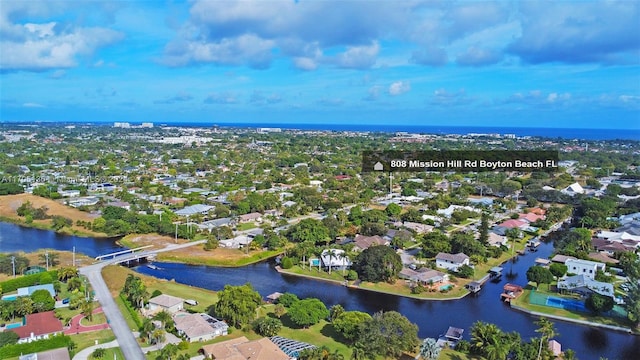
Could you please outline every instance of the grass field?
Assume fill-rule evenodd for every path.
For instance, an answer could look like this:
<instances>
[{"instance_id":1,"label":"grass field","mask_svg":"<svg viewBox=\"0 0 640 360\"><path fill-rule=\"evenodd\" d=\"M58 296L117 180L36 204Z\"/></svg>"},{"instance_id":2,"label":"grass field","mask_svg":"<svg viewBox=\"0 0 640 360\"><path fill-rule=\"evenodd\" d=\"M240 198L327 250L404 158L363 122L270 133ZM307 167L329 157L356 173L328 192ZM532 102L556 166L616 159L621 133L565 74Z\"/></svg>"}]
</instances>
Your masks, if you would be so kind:
<instances>
[{"instance_id":1,"label":"grass field","mask_svg":"<svg viewBox=\"0 0 640 360\"><path fill-rule=\"evenodd\" d=\"M46 229L50 229L51 220L36 220L31 224L25 224L25 219L17 215L16 210L25 202L29 201L36 209L44 206L48 209L47 214L51 216L56 215L63 216L72 220L74 225L72 227L62 229L62 232L80 236L105 236L105 234L91 231L79 226L75 225L78 220L91 222L96 216L65 205L56 201L29 194L19 194L15 195L6 195L0 196L0 218L12 222L25 225L31 227Z\"/></svg>"},{"instance_id":2,"label":"grass field","mask_svg":"<svg viewBox=\"0 0 640 360\"><path fill-rule=\"evenodd\" d=\"M99 314L93 314L92 319L93 320L89 320L85 317L81 319L80 324L84 326L91 326L96 325L103 324L107 322L106 316L102 313L97 313Z\"/></svg>"}]
</instances>

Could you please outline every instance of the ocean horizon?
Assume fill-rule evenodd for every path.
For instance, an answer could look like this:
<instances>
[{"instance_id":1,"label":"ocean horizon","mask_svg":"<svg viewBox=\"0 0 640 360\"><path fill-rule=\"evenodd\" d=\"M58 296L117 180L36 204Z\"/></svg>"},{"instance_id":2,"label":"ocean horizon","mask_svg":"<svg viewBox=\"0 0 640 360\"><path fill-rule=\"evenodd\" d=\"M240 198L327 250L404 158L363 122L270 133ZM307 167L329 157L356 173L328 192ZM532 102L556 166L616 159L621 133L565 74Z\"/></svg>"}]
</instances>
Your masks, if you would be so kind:
<instances>
[{"instance_id":1,"label":"ocean horizon","mask_svg":"<svg viewBox=\"0 0 640 360\"><path fill-rule=\"evenodd\" d=\"M364 132L394 133L403 132L419 134L448 135L487 134L514 135L521 137L526 136L555 139L560 138L570 140L627 140L640 141L640 129L607 129L573 128L520 127L478 126L459 126L384 124L348 124L326 123L278 123L240 122L236 123L224 122L175 122L153 122L154 126L208 127L233 128L279 128L285 130L343 131ZM42 125L75 125L88 124L102 126L112 126L114 122L4 122L5 125L35 124ZM129 122L133 125L138 125L143 122Z\"/></svg>"}]
</instances>

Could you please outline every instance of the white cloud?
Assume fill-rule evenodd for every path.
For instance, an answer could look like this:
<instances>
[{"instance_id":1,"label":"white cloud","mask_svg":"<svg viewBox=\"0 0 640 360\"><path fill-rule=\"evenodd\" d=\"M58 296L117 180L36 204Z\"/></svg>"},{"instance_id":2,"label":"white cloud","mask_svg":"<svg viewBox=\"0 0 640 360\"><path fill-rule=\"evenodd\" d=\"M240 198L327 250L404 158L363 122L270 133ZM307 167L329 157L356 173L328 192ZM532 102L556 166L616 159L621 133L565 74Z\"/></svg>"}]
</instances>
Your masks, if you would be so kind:
<instances>
[{"instance_id":1,"label":"white cloud","mask_svg":"<svg viewBox=\"0 0 640 360\"><path fill-rule=\"evenodd\" d=\"M410 91L411 87L409 82L407 81L396 81L390 85L388 91L390 95L395 96L403 94L409 91Z\"/></svg>"},{"instance_id":2,"label":"white cloud","mask_svg":"<svg viewBox=\"0 0 640 360\"><path fill-rule=\"evenodd\" d=\"M45 106L41 104L37 103L30 102L26 103L25 103L21 106L28 108L44 108Z\"/></svg>"}]
</instances>

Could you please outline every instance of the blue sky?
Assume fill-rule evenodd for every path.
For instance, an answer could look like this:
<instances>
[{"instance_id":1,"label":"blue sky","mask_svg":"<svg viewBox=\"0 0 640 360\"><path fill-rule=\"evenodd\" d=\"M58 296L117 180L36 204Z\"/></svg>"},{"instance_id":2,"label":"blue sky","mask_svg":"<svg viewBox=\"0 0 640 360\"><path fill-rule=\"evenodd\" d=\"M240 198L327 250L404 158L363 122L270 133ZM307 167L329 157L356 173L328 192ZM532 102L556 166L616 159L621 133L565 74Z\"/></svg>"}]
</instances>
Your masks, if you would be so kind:
<instances>
[{"instance_id":1,"label":"blue sky","mask_svg":"<svg viewBox=\"0 0 640 360\"><path fill-rule=\"evenodd\" d=\"M301 0L297 1L29 1L0 0L0 121L91 121L249 123L359 123L381 124L640 129L640 1L372 1Z\"/></svg>"}]
</instances>

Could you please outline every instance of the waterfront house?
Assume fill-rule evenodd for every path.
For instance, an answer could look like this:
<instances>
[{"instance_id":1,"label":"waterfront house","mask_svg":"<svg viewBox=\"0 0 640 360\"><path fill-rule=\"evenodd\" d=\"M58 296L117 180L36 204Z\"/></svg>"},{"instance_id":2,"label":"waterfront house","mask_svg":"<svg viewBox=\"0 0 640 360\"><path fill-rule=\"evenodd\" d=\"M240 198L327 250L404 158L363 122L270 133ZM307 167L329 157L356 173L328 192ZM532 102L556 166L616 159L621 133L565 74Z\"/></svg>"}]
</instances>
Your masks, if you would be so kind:
<instances>
[{"instance_id":1,"label":"waterfront house","mask_svg":"<svg viewBox=\"0 0 640 360\"><path fill-rule=\"evenodd\" d=\"M69 354L69 350L65 347L60 348L23 355L19 356L18 360L72 360Z\"/></svg>"},{"instance_id":2,"label":"waterfront house","mask_svg":"<svg viewBox=\"0 0 640 360\"><path fill-rule=\"evenodd\" d=\"M250 341L244 336L213 344L202 346L202 354L208 359L225 360L290 360L291 358L269 339L265 338Z\"/></svg>"},{"instance_id":3,"label":"waterfront house","mask_svg":"<svg viewBox=\"0 0 640 360\"><path fill-rule=\"evenodd\" d=\"M214 318L206 314L190 314L181 312L174 316L175 327L179 334L185 337L188 342L202 342L211 340L219 336L223 336L228 334L228 325L224 322Z\"/></svg>"},{"instance_id":4,"label":"waterfront house","mask_svg":"<svg viewBox=\"0 0 640 360\"><path fill-rule=\"evenodd\" d=\"M594 292L606 296L614 297L614 289L612 284L598 281L583 274L567 277L558 281L557 285L558 291L566 291L580 294L586 296Z\"/></svg>"},{"instance_id":5,"label":"waterfront house","mask_svg":"<svg viewBox=\"0 0 640 360\"><path fill-rule=\"evenodd\" d=\"M353 265L349 257L345 256L345 251L341 249L326 249L322 251L320 259L324 268L330 268L334 270L344 270L349 268Z\"/></svg>"},{"instance_id":6,"label":"waterfront house","mask_svg":"<svg viewBox=\"0 0 640 360\"><path fill-rule=\"evenodd\" d=\"M488 244L491 246L498 247L503 246L507 246L508 240L506 236L503 236L493 232L489 232L488 235Z\"/></svg>"},{"instance_id":7,"label":"waterfront house","mask_svg":"<svg viewBox=\"0 0 640 360\"><path fill-rule=\"evenodd\" d=\"M568 269L567 272L570 274L581 275L585 275L593 280L598 270L605 271L606 265L603 263L585 260L577 259L568 259L565 263Z\"/></svg>"},{"instance_id":8,"label":"waterfront house","mask_svg":"<svg viewBox=\"0 0 640 360\"><path fill-rule=\"evenodd\" d=\"M49 338L51 336L62 332L63 328L62 322L56 318L53 311L30 314L25 317L25 325L11 329L11 330L17 334L19 338L18 343L25 343Z\"/></svg>"},{"instance_id":9,"label":"waterfront house","mask_svg":"<svg viewBox=\"0 0 640 360\"><path fill-rule=\"evenodd\" d=\"M568 186L560 191L562 193L570 196L574 196L577 194L584 194L585 192L584 188L578 183L577 182Z\"/></svg>"},{"instance_id":10,"label":"waterfront house","mask_svg":"<svg viewBox=\"0 0 640 360\"><path fill-rule=\"evenodd\" d=\"M427 268L422 268L417 270L413 270L409 268L403 268L399 274L399 278L408 280L416 284L420 284L424 286L442 283L449 281L449 275L436 270L431 269Z\"/></svg>"},{"instance_id":11,"label":"waterfront house","mask_svg":"<svg viewBox=\"0 0 640 360\"><path fill-rule=\"evenodd\" d=\"M149 300L149 313L154 314L162 311L166 311L172 314L177 312L183 310L184 299L166 294L162 294Z\"/></svg>"},{"instance_id":12,"label":"waterfront house","mask_svg":"<svg viewBox=\"0 0 640 360\"><path fill-rule=\"evenodd\" d=\"M470 265L470 257L463 253L454 254L444 253L438 253L436 256L436 267L443 268L452 271L457 272L461 266L466 265Z\"/></svg>"}]
</instances>

